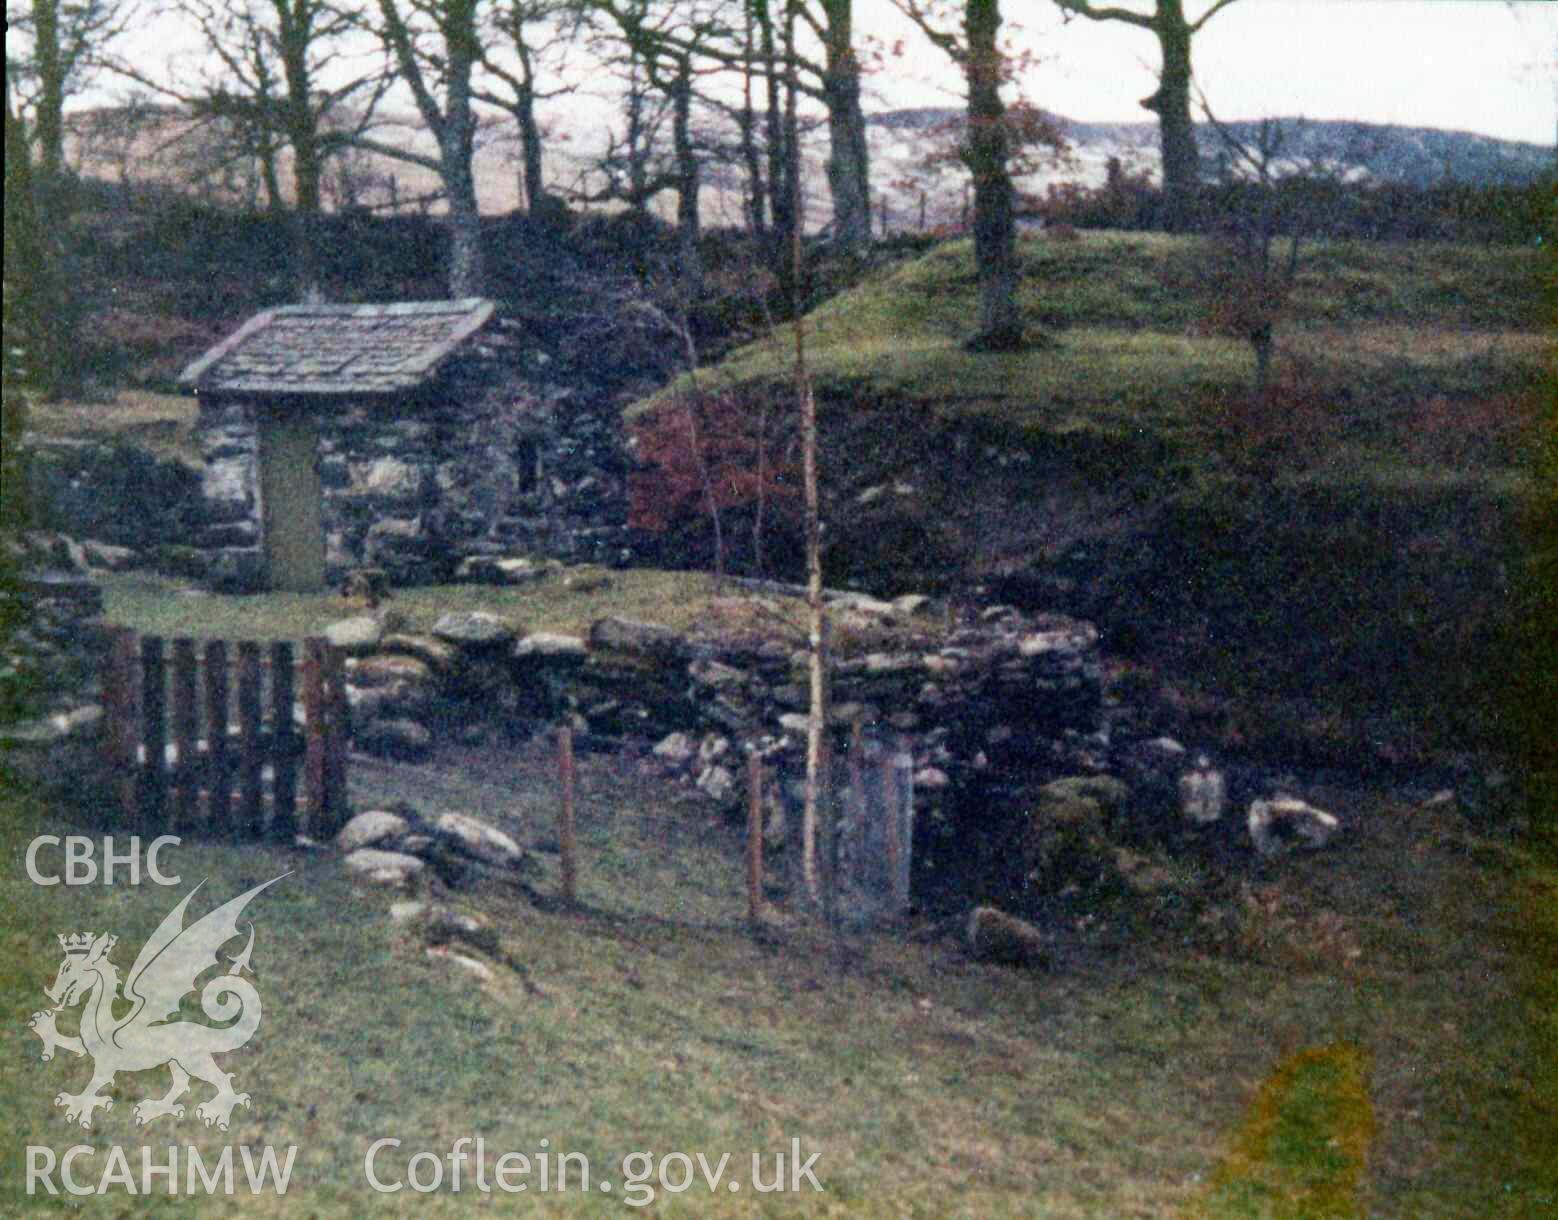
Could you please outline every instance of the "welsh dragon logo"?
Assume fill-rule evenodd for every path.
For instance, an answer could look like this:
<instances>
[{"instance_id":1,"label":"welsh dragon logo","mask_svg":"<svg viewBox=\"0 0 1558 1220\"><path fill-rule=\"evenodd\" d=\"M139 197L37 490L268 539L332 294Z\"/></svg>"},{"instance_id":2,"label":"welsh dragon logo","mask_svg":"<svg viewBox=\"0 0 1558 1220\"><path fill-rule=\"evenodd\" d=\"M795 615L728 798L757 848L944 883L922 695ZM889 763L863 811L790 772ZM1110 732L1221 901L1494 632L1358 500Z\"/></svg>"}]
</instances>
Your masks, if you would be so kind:
<instances>
[{"instance_id":1,"label":"welsh dragon logo","mask_svg":"<svg viewBox=\"0 0 1558 1220\"><path fill-rule=\"evenodd\" d=\"M53 1059L56 1048L93 1058L92 1078L80 1093L59 1092L54 1104L64 1108L66 1120L90 1130L94 1110L112 1108L112 1098L101 1094L120 1072L138 1072L168 1065L173 1085L163 1098L142 1100L133 1107L137 1123L144 1125L163 1115L184 1116L183 1098L193 1077L215 1086L216 1094L195 1107L198 1118L225 1131L235 1105L249 1106L250 1094L233 1091L232 1076L218 1066L213 1056L247 1044L261 1021L261 1004L255 988L245 977L254 945L253 923L248 924L248 944L237 957L220 957L222 946L240 934L237 921L249 902L287 873L241 894L185 928L183 915L199 884L176 905L144 945L123 983L110 955L119 937L89 932L58 936L66 952L54 981L44 992L55 1007L33 1014L28 1025L43 1041L42 1061ZM178 1015L182 998L194 991L198 975L226 960L231 969L210 979L200 991L200 1010L217 1026L169 1018ZM63 1035L56 1029L56 1015L81 1003L79 1036ZM115 1017L116 1004L129 1010Z\"/></svg>"}]
</instances>

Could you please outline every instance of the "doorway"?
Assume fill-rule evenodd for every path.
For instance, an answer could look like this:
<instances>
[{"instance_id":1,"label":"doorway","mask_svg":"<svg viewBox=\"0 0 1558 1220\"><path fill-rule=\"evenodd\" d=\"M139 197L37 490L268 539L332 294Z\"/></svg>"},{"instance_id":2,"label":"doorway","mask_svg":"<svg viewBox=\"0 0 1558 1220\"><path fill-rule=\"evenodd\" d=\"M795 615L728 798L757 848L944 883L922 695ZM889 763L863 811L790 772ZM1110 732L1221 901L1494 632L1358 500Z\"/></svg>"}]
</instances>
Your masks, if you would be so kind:
<instances>
[{"instance_id":1,"label":"doorway","mask_svg":"<svg viewBox=\"0 0 1558 1220\"><path fill-rule=\"evenodd\" d=\"M318 467L318 429L315 421L303 414L264 413L259 426L259 477L263 509L264 552L267 587L274 590L317 592L325 588L325 553L322 522L322 487Z\"/></svg>"}]
</instances>

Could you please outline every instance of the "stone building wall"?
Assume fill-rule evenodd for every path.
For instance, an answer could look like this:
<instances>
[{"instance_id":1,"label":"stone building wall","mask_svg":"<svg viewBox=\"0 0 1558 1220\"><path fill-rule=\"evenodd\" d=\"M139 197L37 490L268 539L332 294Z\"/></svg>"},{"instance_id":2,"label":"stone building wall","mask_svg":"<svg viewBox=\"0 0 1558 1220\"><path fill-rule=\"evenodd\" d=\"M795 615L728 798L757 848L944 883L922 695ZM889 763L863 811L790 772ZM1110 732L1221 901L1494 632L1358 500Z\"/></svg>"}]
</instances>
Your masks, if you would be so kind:
<instances>
[{"instance_id":1,"label":"stone building wall","mask_svg":"<svg viewBox=\"0 0 1558 1220\"><path fill-rule=\"evenodd\" d=\"M298 399L279 404L238 397L203 395L199 412L205 463L203 488L205 519L198 544L209 551L211 583L223 590L253 590L263 584L262 497L258 460L260 411L305 409L317 420L327 580L334 582L352 567L382 567L397 585L450 581L466 556L523 556L615 563L626 559L626 465L615 427L591 401L527 371L512 343L478 341L451 362L436 382L413 395L387 398Z\"/></svg>"}]
</instances>

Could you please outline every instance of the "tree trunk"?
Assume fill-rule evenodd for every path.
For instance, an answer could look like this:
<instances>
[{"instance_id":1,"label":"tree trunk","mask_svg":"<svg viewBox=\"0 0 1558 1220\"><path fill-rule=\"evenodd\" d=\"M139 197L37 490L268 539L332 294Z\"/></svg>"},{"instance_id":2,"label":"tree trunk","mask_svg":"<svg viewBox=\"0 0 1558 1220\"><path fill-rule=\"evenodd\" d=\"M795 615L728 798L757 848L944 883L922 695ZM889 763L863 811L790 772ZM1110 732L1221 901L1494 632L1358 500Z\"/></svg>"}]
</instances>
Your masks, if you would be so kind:
<instances>
[{"instance_id":1,"label":"tree trunk","mask_svg":"<svg viewBox=\"0 0 1558 1220\"><path fill-rule=\"evenodd\" d=\"M65 80L67 70L60 39L61 0L35 0L32 6L35 46L34 56L39 89L35 110L34 133L39 152L34 174L35 184L40 180L46 190L56 182L63 168L63 108Z\"/></svg>"},{"instance_id":2,"label":"tree trunk","mask_svg":"<svg viewBox=\"0 0 1558 1220\"><path fill-rule=\"evenodd\" d=\"M787 5L783 39L787 65L782 92L782 111L778 108L781 92L777 73L778 63L770 43L767 52L770 69L770 184L772 195L775 266L781 299L791 308L798 308L802 293L800 278L803 262L801 251L804 225L800 178L800 148L798 118L798 89L794 59L796 15L794 5Z\"/></svg>"},{"instance_id":3,"label":"tree trunk","mask_svg":"<svg viewBox=\"0 0 1558 1220\"><path fill-rule=\"evenodd\" d=\"M1254 394L1258 402L1264 401L1270 384L1270 374L1274 337L1274 326L1268 322L1251 332L1250 338L1255 358Z\"/></svg>"},{"instance_id":4,"label":"tree trunk","mask_svg":"<svg viewBox=\"0 0 1558 1220\"><path fill-rule=\"evenodd\" d=\"M1157 92L1142 101L1142 106L1158 114L1164 201L1164 225L1171 231L1185 231L1195 226L1200 179L1200 160L1191 113L1191 28L1185 19L1182 0L1159 0L1153 28L1160 45L1162 64Z\"/></svg>"},{"instance_id":5,"label":"tree trunk","mask_svg":"<svg viewBox=\"0 0 1558 1220\"><path fill-rule=\"evenodd\" d=\"M484 271L481 244L480 219L468 162L463 181L453 174L446 179L449 199L450 248L448 274L448 291L451 300L481 295L484 289Z\"/></svg>"},{"instance_id":6,"label":"tree trunk","mask_svg":"<svg viewBox=\"0 0 1558 1220\"><path fill-rule=\"evenodd\" d=\"M321 221L322 212L321 191L322 167L313 112L304 93L303 104L308 116L306 120L294 111L289 140L294 153L293 164L295 187L294 207L296 278L299 301L311 302L323 300L322 244Z\"/></svg>"},{"instance_id":7,"label":"tree trunk","mask_svg":"<svg viewBox=\"0 0 1558 1220\"><path fill-rule=\"evenodd\" d=\"M455 299L481 295L485 287L479 214L473 168L475 117L472 107L471 80L474 67L481 57L475 22L476 0L447 0L444 35L447 57L445 76L446 113L439 140L442 175L448 197L451 234L449 280L449 295Z\"/></svg>"},{"instance_id":8,"label":"tree trunk","mask_svg":"<svg viewBox=\"0 0 1558 1220\"><path fill-rule=\"evenodd\" d=\"M830 147L827 174L834 210L834 242L845 251L857 251L869 244L871 221L869 189L869 161L864 118L860 100L860 68L852 43L852 0L822 0L826 17L825 56L822 89L828 120Z\"/></svg>"},{"instance_id":9,"label":"tree trunk","mask_svg":"<svg viewBox=\"0 0 1558 1220\"><path fill-rule=\"evenodd\" d=\"M741 153L747 176L746 218L750 235L759 247L767 240L764 178L756 141L757 118L753 100L754 15L750 4L745 9L744 32L743 92L739 123Z\"/></svg>"},{"instance_id":10,"label":"tree trunk","mask_svg":"<svg viewBox=\"0 0 1558 1220\"><path fill-rule=\"evenodd\" d=\"M673 86L673 140L677 170L678 219L677 245L680 277L689 303L696 294L701 280L698 246L700 225L699 206L700 168L693 142L690 123L692 95L692 70L690 58L684 55L679 60Z\"/></svg>"},{"instance_id":11,"label":"tree trunk","mask_svg":"<svg viewBox=\"0 0 1558 1220\"><path fill-rule=\"evenodd\" d=\"M535 115L533 91L528 86L517 98L516 112L521 142L521 153L524 170L525 204L532 217L544 208L546 199L543 172L543 138L541 129Z\"/></svg>"},{"instance_id":12,"label":"tree trunk","mask_svg":"<svg viewBox=\"0 0 1558 1220\"><path fill-rule=\"evenodd\" d=\"M979 330L967 343L969 350L1013 350L1022 344L1023 328L1016 297L1017 267L1013 189L1008 169L1009 142L1000 92L1002 66L998 43L1001 20L999 0L968 0L965 17L967 45L968 131L964 154L973 178L975 259L980 291Z\"/></svg>"}]
</instances>

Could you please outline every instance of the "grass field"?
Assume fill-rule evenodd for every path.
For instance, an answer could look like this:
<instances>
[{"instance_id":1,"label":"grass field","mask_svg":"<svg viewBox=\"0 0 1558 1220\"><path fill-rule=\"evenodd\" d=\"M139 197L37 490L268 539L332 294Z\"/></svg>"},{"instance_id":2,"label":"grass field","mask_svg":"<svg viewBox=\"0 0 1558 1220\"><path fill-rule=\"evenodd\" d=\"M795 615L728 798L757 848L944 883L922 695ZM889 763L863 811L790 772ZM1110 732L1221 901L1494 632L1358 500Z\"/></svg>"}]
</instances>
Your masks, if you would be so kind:
<instances>
[{"instance_id":1,"label":"grass field","mask_svg":"<svg viewBox=\"0 0 1558 1220\"><path fill-rule=\"evenodd\" d=\"M1552 1162L1536 1159L1553 1109L1539 1018L1552 997L1554 875L1503 842L1473 837L1453 811L1409 808L1373 793L1341 794L1353 831L1338 850L1263 874L1223 912L1229 936L1214 950L1184 927L1040 975L973 963L952 942L825 934L793 920L755 940L744 928L738 849L724 831L695 823L669 837L641 830L638 813L680 814L677 804L607 759L585 758L582 771L583 910L545 911L498 891L455 900L492 918L510 962L480 986L388 922L386 895L352 889L330 857L187 843L161 858L182 885L37 889L17 866L0 882L0 989L6 1010L0 1100L10 1128L0 1213L79 1208L87 1214L465 1215L476 1205L520 1213L594 1214L620 1210L628 1152L731 1154L730 1174L747 1179L751 1152L814 1151L821 1194L755 1196L661 1191L654 1214L927 1216L1532 1216L1557 1199ZM53 1093L81 1087L85 1063L66 1054L44 1065L25 1023L59 962L54 932L107 929L124 938L115 960L125 967L166 910L198 880L210 905L288 869L296 871L252 906L264 1026L226 1065L254 1101L223 1134L188 1120L154 1133L133 1127L130 1104L165 1087L160 1072L120 1078L91 1136L63 1125ZM23 1145L98 1147L76 1176L95 1181L111 1145L143 1141L197 1145L210 1163L227 1144L300 1148L287 1195L220 1199L24 1198L19 1183ZM374 1194L362 1174L367 1146L384 1135L405 1141L375 1164L386 1179L419 1150L443 1156L460 1135L481 1136L488 1152L582 1151L598 1180L592 1195ZM13 792L0 803L0 850L17 862L32 834L81 828L80 814L41 810ZM516 787L515 808L543 850L546 785ZM541 851L532 886L555 890L555 857Z\"/></svg>"},{"instance_id":2,"label":"grass field","mask_svg":"<svg viewBox=\"0 0 1558 1220\"><path fill-rule=\"evenodd\" d=\"M382 608L403 620L405 630L427 631L442 614L479 609L508 618L519 632L546 631L584 635L594 620L611 615L661 623L681 629L705 610L714 590L712 579L705 574L639 569L609 573L610 587L585 593L568 590L559 576L518 590L479 585L426 586L396 590ZM152 634L206 638L300 639L321 632L329 623L364 612L362 600L343 598L333 591L315 594L272 593L256 596L227 596L193 589L185 582L141 573L104 577L105 616L109 621Z\"/></svg>"}]
</instances>

